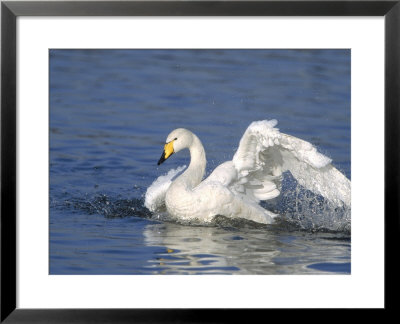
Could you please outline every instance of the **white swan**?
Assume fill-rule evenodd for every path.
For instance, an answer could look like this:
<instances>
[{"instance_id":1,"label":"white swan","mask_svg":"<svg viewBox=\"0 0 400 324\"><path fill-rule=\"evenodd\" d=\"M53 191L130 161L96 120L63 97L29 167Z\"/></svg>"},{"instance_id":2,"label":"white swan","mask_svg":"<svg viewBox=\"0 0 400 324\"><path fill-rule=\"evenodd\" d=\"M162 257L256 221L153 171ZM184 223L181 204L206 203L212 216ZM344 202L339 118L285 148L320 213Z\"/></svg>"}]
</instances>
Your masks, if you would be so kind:
<instances>
[{"instance_id":1,"label":"white swan","mask_svg":"<svg viewBox=\"0 0 400 324\"><path fill-rule=\"evenodd\" d=\"M217 214L232 218L242 218L261 223L271 224L276 215L260 206L259 202L277 197L280 193L282 176L283 171L290 171L300 184L306 188L322 196L338 206L351 206L351 188L350 181L341 173L331 165L331 159L318 152L312 144L295 137L282 133L276 128L277 120L251 122L240 142L239 147L232 160L219 165L206 179L202 181L206 165L206 155L202 144L198 137L187 129L180 128L173 131L168 135L158 166L175 153L187 147L190 152L191 160L188 168L172 182L172 178L181 170L171 171L165 176L160 177L148 188L145 198L145 207L154 212L165 210L173 217L183 220L196 220L209 223Z\"/></svg>"}]
</instances>

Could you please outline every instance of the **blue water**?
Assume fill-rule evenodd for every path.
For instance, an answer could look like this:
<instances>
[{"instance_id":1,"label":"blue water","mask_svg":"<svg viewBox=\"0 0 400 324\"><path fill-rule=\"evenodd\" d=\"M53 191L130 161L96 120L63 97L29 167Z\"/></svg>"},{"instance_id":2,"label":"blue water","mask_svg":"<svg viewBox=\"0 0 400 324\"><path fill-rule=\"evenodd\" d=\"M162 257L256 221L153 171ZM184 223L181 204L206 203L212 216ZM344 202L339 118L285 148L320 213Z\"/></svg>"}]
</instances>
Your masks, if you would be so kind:
<instances>
[{"instance_id":1,"label":"blue water","mask_svg":"<svg viewBox=\"0 0 400 324\"><path fill-rule=\"evenodd\" d=\"M145 190L159 176L171 169L189 163L189 152L177 153L160 166L156 166L166 137L171 130L182 126L191 130L202 140L207 156L207 174L223 161L231 159L247 126L254 120L277 119L280 131L299 137L316 145L321 152L331 157L335 166L350 179L350 64L351 54L349 50L49 50L50 72L50 220L50 274L349 274L351 267L351 244L350 211L328 209L321 199L300 188L288 173L283 184L283 192L272 207L282 215L276 224L268 226L239 221L230 221L219 216L211 226L189 226L170 221L160 221L143 206Z\"/></svg>"}]
</instances>

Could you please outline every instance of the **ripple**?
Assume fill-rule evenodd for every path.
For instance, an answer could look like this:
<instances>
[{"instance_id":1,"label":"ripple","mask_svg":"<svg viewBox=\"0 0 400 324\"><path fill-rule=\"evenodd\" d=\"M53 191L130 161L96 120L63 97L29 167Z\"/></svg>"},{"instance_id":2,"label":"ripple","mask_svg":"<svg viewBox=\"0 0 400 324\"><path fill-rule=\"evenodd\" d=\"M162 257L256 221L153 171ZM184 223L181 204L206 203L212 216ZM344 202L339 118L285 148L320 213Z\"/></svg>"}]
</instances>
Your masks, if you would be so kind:
<instances>
[{"instance_id":1,"label":"ripple","mask_svg":"<svg viewBox=\"0 0 400 324\"><path fill-rule=\"evenodd\" d=\"M351 263L316 263L314 264L308 265L308 268L315 269L321 271L329 272L342 273L346 273L350 274L351 272Z\"/></svg>"}]
</instances>

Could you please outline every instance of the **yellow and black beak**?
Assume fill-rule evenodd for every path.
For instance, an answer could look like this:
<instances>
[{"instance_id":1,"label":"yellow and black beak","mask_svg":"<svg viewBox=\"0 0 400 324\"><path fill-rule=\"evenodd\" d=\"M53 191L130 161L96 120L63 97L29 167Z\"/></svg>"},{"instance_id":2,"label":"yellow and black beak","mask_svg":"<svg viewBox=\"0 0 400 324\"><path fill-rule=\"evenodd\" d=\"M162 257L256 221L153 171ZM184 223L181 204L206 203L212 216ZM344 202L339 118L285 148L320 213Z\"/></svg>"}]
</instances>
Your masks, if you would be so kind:
<instances>
[{"instance_id":1,"label":"yellow and black beak","mask_svg":"<svg viewBox=\"0 0 400 324\"><path fill-rule=\"evenodd\" d=\"M174 140L172 140L172 141L166 144L165 144L163 153L162 154L157 164L159 165L169 158L174 152L173 145Z\"/></svg>"}]
</instances>

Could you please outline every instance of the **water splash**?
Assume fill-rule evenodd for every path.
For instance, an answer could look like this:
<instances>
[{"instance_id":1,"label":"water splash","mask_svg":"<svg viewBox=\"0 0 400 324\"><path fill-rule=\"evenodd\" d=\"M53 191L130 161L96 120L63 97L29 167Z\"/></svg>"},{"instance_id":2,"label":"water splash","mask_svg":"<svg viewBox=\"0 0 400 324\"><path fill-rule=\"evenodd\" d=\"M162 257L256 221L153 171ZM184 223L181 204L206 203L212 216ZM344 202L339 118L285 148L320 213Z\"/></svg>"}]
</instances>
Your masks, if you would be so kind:
<instances>
[{"instance_id":1,"label":"water splash","mask_svg":"<svg viewBox=\"0 0 400 324\"><path fill-rule=\"evenodd\" d=\"M297 227L302 230L313 231L327 231L351 233L351 208L346 206L337 206L322 197L311 192L305 189L288 173L286 173L282 185L282 194L273 205L266 204L266 207L274 209L273 211L281 215L280 222L286 222Z\"/></svg>"},{"instance_id":2,"label":"water splash","mask_svg":"<svg viewBox=\"0 0 400 324\"><path fill-rule=\"evenodd\" d=\"M68 209L72 209L79 212L83 212L90 215L96 214L101 215L107 218L120 218L136 216L136 217L149 218L153 216L148 209L143 206L143 199L139 199L135 198L131 199L118 199L102 194L103 195L90 196L86 196L82 198L72 198L58 202L52 201L52 208Z\"/></svg>"}]
</instances>

